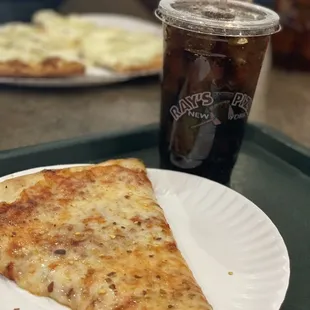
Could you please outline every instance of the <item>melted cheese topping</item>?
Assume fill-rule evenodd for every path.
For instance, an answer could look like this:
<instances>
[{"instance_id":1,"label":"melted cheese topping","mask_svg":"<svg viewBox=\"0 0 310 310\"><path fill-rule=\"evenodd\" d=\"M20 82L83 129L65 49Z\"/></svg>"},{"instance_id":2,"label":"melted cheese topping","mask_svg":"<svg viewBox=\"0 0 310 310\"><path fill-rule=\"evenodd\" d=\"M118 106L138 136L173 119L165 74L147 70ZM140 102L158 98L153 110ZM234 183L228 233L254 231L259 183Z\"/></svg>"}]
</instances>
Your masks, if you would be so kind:
<instances>
[{"instance_id":1,"label":"melted cheese topping","mask_svg":"<svg viewBox=\"0 0 310 310\"><path fill-rule=\"evenodd\" d=\"M63 16L51 10L42 10L34 15L33 20L34 24L40 25L47 31L48 35L55 36L63 39L67 41L69 40L76 41L80 39L98 26L81 18L75 15Z\"/></svg>"},{"instance_id":2,"label":"melted cheese topping","mask_svg":"<svg viewBox=\"0 0 310 310\"><path fill-rule=\"evenodd\" d=\"M59 57L65 60L71 60L80 61L80 54L78 49L74 47L74 43L67 40L62 40L57 36L49 34L48 36L44 30L37 28L27 26L29 25L19 24L12 24L0 30L0 61L4 62L12 60L18 60L29 63L39 62L49 57Z\"/></svg>"},{"instance_id":3,"label":"melted cheese topping","mask_svg":"<svg viewBox=\"0 0 310 310\"><path fill-rule=\"evenodd\" d=\"M161 38L150 34L136 33L126 33L125 31L115 30L105 31L105 30L92 33L82 41L82 54L96 64L100 66L113 67L118 66L122 67L139 66L147 65L149 63L157 56L161 55L162 51L162 42Z\"/></svg>"},{"instance_id":4,"label":"melted cheese topping","mask_svg":"<svg viewBox=\"0 0 310 310\"><path fill-rule=\"evenodd\" d=\"M27 63L40 62L43 58L34 54L28 52L28 53L23 52L21 55L16 49L7 49L0 48L0 62L5 62L9 61L18 60Z\"/></svg>"},{"instance_id":5,"label":"melted cheese topping","mask_svg":"<svg viewBox=\"0 0 310 310\"><path fill-rule=\"evenodd\" d=\"M0 184L0 198L4 200L0 204L0 272L23 288L37 295L50 297L74 310L114 310L137 309L141 310L178 309L210 310L211 309L177 248L171 232L161 209L156 203L151 184L147 177L144 166L136 160L118 160L95 166L44 172L7 181Z\"/></svg>"}]
</instances>

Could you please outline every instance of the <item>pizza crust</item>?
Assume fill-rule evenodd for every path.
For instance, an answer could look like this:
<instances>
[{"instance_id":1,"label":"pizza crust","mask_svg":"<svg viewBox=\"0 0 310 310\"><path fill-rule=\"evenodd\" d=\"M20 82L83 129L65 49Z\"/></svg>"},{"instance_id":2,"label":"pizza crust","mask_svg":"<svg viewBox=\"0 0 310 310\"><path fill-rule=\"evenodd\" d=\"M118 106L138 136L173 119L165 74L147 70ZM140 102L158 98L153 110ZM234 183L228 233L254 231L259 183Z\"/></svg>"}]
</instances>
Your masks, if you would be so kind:
<instances>
[{"instance_id":1,"label":"pizza crust","mask_svg":"<svg viewBox=\"0 0 310 310\"><path fill-rule=\"evenodd\" d=\"M17 60L13 60L4 62L0 62L0 76L7 77L21 77L44 78L69 77L74 76L79 76L84 75L86 69L84 65L78 62L74 61L70 61L64 60L56 57L54 58L48 58L40 62L36 63L27 63Z\"/></svg>"},{"instance_id":2,"label":"pizza crust","mask_svg":"<svg viewBox=\"0 0 310 310\"><path fill-rule=\"evenodd\" d=\"M162 67L163 59L162 61L162 56L158 55L159 56L154 57L150 62L146 64L134 65L129 65L125 66L120 64L113 66L107 68L110 69L120 73L137 73L145 71L157 71L161 69Z\"/></svg>"},{"instance_id":3,"label":"pizza crust","mask_svg":"<svg viewBox=\"0 0 310 310\"><path fill-rule=\"evenodd\" d=\"M39 182L44 180L44 172L48 170L42 170L42 171L35 173L17 177L10 179L0 183L0 203L2 202L11 203L17 199L18 199L23 190L33 186ZM141 172L146 173L146 168L144 164L140 160L133 158L124 160L122 159L114 159L106 161L96 165L97 167L101 166L104 167L116 165L124 168L129 169L138 173ZM90 164L86 166L85 165L72 167L63 169L62 170L65 174L69 174L89 169L92 169L93 165Z\"/></svg>"}]
</instances>

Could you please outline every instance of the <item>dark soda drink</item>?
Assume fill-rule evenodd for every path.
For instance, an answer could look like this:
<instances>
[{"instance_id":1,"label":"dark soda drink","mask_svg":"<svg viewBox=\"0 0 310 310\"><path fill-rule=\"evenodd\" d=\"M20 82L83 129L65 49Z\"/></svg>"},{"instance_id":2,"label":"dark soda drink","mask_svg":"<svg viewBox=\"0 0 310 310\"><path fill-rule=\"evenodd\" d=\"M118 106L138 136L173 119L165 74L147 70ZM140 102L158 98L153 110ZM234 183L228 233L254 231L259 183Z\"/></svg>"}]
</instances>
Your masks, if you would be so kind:
<instances>
[{"instance_id":1,"label":"dark soda drink","mask_svg":"<svg viewBox=\"0 0 310 310\"><path fill-rule=\"evenodd\" d=\"M253 16L255 9L271 11L254 5L235 2L228 2L231 9L220 7L219 1L194 1L162 0L169 3L172 11L181 11L184 17L185 12L190 12L192 19L197 13L203 21L208 26L211 20L223 20L216 30L213 23L211 28L199 28L203 23L194 28L190 22L184 23L166 18L161 16L164 21L164 64L162 80L160 143L159 148L160 152L161 168L181 171L205 177L223 184L228 184L241 146L248 118L265 54L270 38L270 33L265 31L259 35L246 31L242 31L237 27L230 30L225 28L225 23L236 23L236 17L242 15L242 19L248 19L247 13ZM190 29L186 28L186 24L191 24ZM236 11L236 7L240 9L242 13Z\"/></svg>"},{"instance_id":2,"label":"dark soda drink","mask_svg":"<svg viewBox=\"0 0 310 310\"><path fill-rule=\"evenodd\" d=\"M235 38L200 35L180 29L165 25L165 49L163 78L162 83L160 149L162 167L177 170L184 171L206 177L224 184L229 182L229 178L242 142L246 123L251 107L262 64L269 40L269 36L246 38Z\"/></svg>"}]
</instances>

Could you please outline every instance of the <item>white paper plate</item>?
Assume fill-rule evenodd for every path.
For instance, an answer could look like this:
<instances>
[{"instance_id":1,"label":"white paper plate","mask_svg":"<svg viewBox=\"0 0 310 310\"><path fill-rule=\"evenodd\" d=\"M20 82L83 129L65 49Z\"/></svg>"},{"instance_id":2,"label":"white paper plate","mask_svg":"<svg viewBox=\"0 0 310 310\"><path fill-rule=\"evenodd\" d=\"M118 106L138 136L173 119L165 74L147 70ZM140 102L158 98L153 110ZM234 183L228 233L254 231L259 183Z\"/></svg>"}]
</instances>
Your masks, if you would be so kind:
<instances>
[{"instance_id":1,"label":"white paper plate","mask_svg":"<svg viewBox=\"0 0 310 310\"><path fill-rule=\"evenodd\" d=\"M131 74L122 74L107 70L93 67L87 69L86 75L77 77L59 78L22 78L0 77L0 84L14 85L34 87L84 87L111 84L128 80L139 77L156 75L160 74L160 70L154 70L142 71ZM145 32L154 34L162 37L162 30L161 26L142 19L137 18L124 15L110 14L83 14L80 16L101 26L117 27L136 32Z\"/></svg>"},{"instance_id":2,"label":"white paper plate","mask_svg":"<svg viewBox=\"0 0 310 310\"><path fill-rule=\"evenodd\" d=\"M284 299L288 286L290 273L288 252L281 236L271 221L260 209L247 199L232 190L208 180L194 176L175 172L153 169L148 169L148 173L154 187L158 200L164 211L181 251L193 272L196 279L215 310L278 310ZM10 310L17 308L24 310L57 310L68 309L47 298L36 297L16 287L14 283L0 277L1 310ZM6 179L37 172L44 168L36 168L0 178L0 182ZM47 167L54 169L71 166L73 165ZM228 274L233 271L233 275Z\"/></svg>"}]
</instances>

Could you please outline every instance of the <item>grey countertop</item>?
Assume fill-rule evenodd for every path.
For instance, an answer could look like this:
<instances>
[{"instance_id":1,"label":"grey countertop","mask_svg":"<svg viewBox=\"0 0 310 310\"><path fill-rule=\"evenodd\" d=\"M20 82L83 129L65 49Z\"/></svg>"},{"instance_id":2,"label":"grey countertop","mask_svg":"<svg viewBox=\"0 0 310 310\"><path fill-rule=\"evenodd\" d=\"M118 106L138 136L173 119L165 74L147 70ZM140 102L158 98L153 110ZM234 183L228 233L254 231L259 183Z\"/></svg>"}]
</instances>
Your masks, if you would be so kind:
<instances>
[{"instance_id":1,"label":"grey countertop","mask_svg":"<svg viewBox=\"0 0 310 310\"><path fill-rule=\"evenodd\" d=\"M159 111L159 88L157 79L147 79L105 87L98 87L75 89L39 89L1 88L0 93L0 130L2 134L0 140L0 149L6 149L86 135L98 132L107 131L124 130L158 121Z\"/></svg>"},{"instance_id":2,"label":"grey countertop","mask_svg":"<svg viewBox=\"0 0 310 310\"><path fill-rule=\"evenodd\" d=\"M273 70L270 75L268 88L266 96L266 101L256 107L254 105L250 116L250 120L262 123L272 127L283 133L299 143L309 148L310 148L310 73L296 73ZM259 98L256 98L257 102L255 103L259 103Z\"/></svg>"},{"instance_id":3,"label":"grey countertop","mask_svg":"<svg viewBox=\"0 0 310 310\"><path fill-rule=\"evenodd\" d=\"M160 92L158 78L148 78L111 86L76 89L31 89L8 87L0 87L0 150L8 149L56 140L81 136L101 132L110 132L118 130L127 130L142 125L158 122L160 106L159 102ZM284 72L272 71L267 94L267 101L260 102L258 97L251 113L250 121L261 122L277 129L305 146L310 147L310 75L304 74L288 74Z\"/></svg>"}]
</instances>

